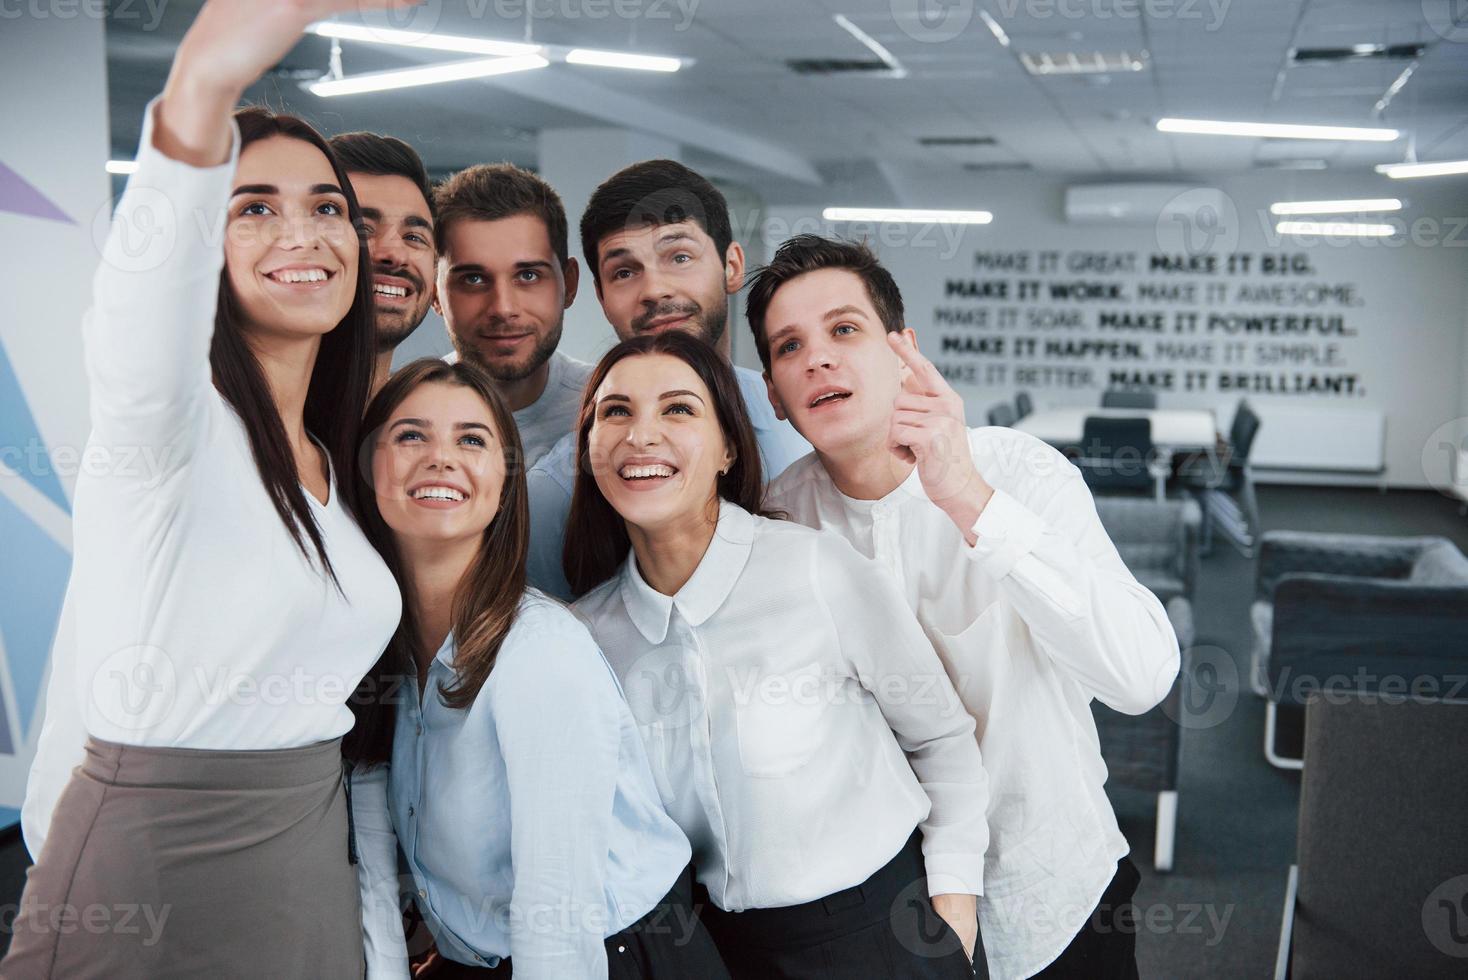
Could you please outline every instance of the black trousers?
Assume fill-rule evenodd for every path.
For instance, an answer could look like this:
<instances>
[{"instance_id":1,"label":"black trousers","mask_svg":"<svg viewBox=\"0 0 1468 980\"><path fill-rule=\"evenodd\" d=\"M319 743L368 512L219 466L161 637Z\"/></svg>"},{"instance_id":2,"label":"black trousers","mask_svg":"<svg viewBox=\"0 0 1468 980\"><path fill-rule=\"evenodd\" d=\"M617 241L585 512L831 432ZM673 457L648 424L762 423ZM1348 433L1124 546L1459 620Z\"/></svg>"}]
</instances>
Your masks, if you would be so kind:
<instances>
[{"instance_id":1,"label":"black trousers","mask_svg":"<svg viewBox=\"0 0 1468 980\"><path fill-rule=\"evenodd\" d=\"M936 913L928 896L920 833L916 831L897 856L859 885L798 906L730 912L715 907L698 888L704 906L703 917L734 980L948 980L969 980L988 977L980 935L973 962L965 955L959 938Z\"/></svg>"},{"instance_id":2,"label":"black trousers","mask_svg":"<svg viewBox=\"0 0 1468 980\"><path fill-rule=\"evenodd\" d=\"M679 877L666 897L640 920L605 940L609 980L729 980L729 975L710 936L696 915L692 903L693 879L691 865ZM430 974L431 980L507 980L513 976L511 959L503 960L493 968L475 967L444 959L441 967Z\"/></svg>"},{"instance_id":3,"label":"black trousers","mask_svg":"<svg viewBox=\"0 0 1468 980\"><path fill-rule=\"evenodd\" d=\"M1035 976L1035 980L1137 980L1138 974L1135 956L1136 910L1132 900L1140 880L1139 871L1128 856L1119 861L1117 870L1086 924L1057 959Z\"/></svg>"}]
</instances>

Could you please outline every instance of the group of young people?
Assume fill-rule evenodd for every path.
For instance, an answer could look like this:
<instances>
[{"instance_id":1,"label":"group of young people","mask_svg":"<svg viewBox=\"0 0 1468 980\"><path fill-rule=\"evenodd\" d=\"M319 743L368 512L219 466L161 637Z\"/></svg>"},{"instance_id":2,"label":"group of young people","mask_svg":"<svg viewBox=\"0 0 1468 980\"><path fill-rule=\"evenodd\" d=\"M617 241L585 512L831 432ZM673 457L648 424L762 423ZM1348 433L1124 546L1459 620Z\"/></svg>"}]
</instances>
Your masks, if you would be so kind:
<instances>
[{"instance_id":1,"label":"group of young people","mask_svg":"<svg viewBox=\"0 0 1468 980\"><path fill-rule=\"evenodd\" d=\"M1090 700L1141 713L1165 696L1178 670L1178 647L1161 605L1123 567L1078 472L1050 447L1012 430L966 427L962 401L918 350L896 283L864 245L804 235L786 243L750 278L722 196L707 179L673 161L642 162L611 175L594 193L579 224L584 271L617 341L593 367L558 352L563 316L584 286L560 198L540 177L507 164L473 166L431 189L419 157L401 140L361 132L325 139L301 120L235 104L313 22L362 0L208 0L180 47L165 90L147 109L137 164L114 221L122 229L163 190L166 226L140 256L115 232L100 264L84 329L94 444L151 448L154 469L81 476L74 504L75 565L23 819L34 863L0 977L232 977L804 978L1135 977L1132 931L1117 926L1139 878L1108 802ZM444 316L457 356L391 368L393 351L433 306ZM729 297L747 287L747 318L763 372L730 364ZM85 909L151 908L158 934L85 928Z\"/></svg>"}]
</instances>

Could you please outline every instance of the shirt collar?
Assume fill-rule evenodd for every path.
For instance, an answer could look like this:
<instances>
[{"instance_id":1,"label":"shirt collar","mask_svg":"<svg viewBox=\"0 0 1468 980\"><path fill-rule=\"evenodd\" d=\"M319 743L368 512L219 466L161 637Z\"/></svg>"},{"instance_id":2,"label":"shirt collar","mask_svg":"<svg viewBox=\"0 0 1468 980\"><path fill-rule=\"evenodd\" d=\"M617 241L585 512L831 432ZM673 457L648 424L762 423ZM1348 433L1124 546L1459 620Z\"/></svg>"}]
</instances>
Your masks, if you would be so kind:
<instances>
[{"instance_id":1,"label":"shirt collar","mask_svg":"<svg viewBox=\"0 0 1468 980\"><path fill-rule=\"evenodd\" d=\"M721 500L717 526L708 548L693 574L676 595L670 597L658 592L646 583L637 567L635 552L630 550L621 574L620 592L632 622L648 642L658 644L665 640L674 606L691 626L698 627L712 616L725 602L748 561L756 531L755 517L733 503Z\"/></svg>"},{"instance_id":2,"label":"shirt collar","mask_svg":"<svg viewBox=\"0 0 1468 980\"><path fill-rule=\"evenodd\" d=\"M927 497L918 468L915 464L909 474L899 485L878 500L867 500L850 497L840 491L829 474L822 467L822 474L827 484L846 510L853 512L869 513L880 506L884 509L893 508L912 498L927 500Z\"/></svg>"},{"instance_id":3,"label":"shirt collar","mask_svg":"<svg viewBox=\"0 0 1468 980\"><path fill-rule=\"evenodd\" d=\"M435 655L434 659L452 670L454 667L454 659L456 652L456 645L453 633L450 631L438 651Z\"/></svg>"}]
</instances>

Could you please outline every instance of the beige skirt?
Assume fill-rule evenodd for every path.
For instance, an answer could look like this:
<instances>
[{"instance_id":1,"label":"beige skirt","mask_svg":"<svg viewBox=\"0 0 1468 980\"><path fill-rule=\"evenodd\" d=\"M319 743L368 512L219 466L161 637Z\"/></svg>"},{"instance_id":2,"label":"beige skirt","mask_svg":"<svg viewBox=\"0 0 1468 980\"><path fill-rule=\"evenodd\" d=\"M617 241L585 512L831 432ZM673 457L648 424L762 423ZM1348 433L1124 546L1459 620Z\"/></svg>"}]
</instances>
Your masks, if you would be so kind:
<instances>
[{"instance_id":1,"label":"beige skirt","mask_svg":"<svg viewBox=\"0 0 1468 980\"><path fill-rule=\"evenodd\" d=\"M139 980L255 978L360 979L365 972L357 877L348 857L348 821L339 740L286 750L228 751L141 747L88 739L85 758L60 797L43 850L28 875L9 950L0 967L3 980L135 978Z\"/></svg>"}]
</instances>

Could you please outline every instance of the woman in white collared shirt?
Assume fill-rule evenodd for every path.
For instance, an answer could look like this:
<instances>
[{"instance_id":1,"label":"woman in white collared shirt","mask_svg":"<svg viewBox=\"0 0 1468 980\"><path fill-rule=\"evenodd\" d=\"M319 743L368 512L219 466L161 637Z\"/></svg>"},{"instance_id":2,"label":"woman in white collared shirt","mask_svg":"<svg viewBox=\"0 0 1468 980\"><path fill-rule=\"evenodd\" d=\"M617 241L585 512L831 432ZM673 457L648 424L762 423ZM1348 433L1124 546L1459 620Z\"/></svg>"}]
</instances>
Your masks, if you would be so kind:
<instances>
[{"instance_id":1,"label":"woman in white collared shirt","mask_svg":"<svg viewBox=\"0 0 1468 980\"><path fill-rule=\"evenodd\" d=\"M888 575L838 538L756 514L761 487L757 449L732 372L710 347L685 333L671 331L622 342L605 356L589 380L578 430L579 469L565 544L566 575L576 593L590 591L575 605L619 676L640 727L665 807L691 840L697 879L712 901L706 919L734 977L971 977L978 938L974 898L982 889L987 791L973 729L937 657Z\"/></svg>"}]
</instances>

